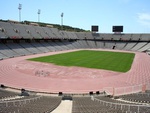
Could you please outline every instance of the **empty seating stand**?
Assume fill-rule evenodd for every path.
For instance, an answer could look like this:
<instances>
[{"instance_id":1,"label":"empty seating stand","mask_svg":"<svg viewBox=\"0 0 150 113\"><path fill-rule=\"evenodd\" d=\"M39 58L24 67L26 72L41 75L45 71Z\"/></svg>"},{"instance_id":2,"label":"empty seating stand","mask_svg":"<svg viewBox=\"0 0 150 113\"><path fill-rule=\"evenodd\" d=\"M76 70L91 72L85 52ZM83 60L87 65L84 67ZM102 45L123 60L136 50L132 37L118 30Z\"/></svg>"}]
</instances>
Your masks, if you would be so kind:
<instances>
[{"instance_id":1,"label":"empty seating stand","mask_svg":"<svg viewBox=\"0 0 150 113\"><path fill-rule=\"evenodd\" d=\"M46 41L48 42L43 41L39 42L41 43L41 45L48 49L50 51L56 51L56 48L54 46L50 45L51 41Z\"/></svg>"},{"instance_id":2,"label":"empty seating stand","mask_svg":"<svg viewBox=\"0 0 150 113\"><path fill-rule=\"evenodd\" d=\"M3 34L5 33L7 36L7 38L16 39L20 39L21 37L19 34L19 30L14 28L9 22L0 22L0 28L2 28L4 32L3 33L1 37L5 37Z\"/></svg>"},{"instance_id":3,"label":"empty seating stand","mask_svg":"<svg viewBox=\"0 0 150 113\"><path fill-rule=\"evenodd\" d=\"M8 37L5 33L5 29L1 26L0 27L0 39L7 39Z\"/></svg>"},{"instance_id":4,"label":"empty seating stand","mask_svg":"<svg viewBox=\"0 0 150 113\"><path fill-rule=\"evenodd\" d=\"M39 42L32 42L31 45L35 47L41 51L41 54L43 52L44 53L49 52L49 49L48 49L40 44Z\"/></svg>"},{"instance_id":5,"label":"empty seating stand","mask_svg":"<svg viewBox=\"0 0 150 113\"><path fill-rule=\"evenodd\" d=\"M100 34L100 38L104 40L112 40L113 39L112 34L105 33L101 33L103 34Z\"/></svg>"},{"instance_id":6,"label":"empty seating stand","mask_svg":"<svg viewBox=\"0 0 150 113\"><path fill-rule=\"evenodd\" d=\"M11 97L19 95L19 93L9 91L2 89L0 89L0 99L7 98L7 97Z\"/></svg>"},{"instance_id":7,"label":"empty seating stand","mask_svg":"<svg viewBox=\"0 0 150 113\"><path fill-rule=\"evenodd\" d=\"M92 95L90 96L74 96L73 98L73 102L72 113L149 113L150 111L150 106L144 105L139 104L141 103L132 103L128 101L123 101L110 97L112 98L105 96Z\"/></svg>"},{"instance_id":8,"label":"empty seating stand","mask_svg":"<svg viewBox=\"0 0 150 113\"><path fill-rule=\"evenodd\" d=\"M91 32L86 32L85 35L86 39L94 39L94 38Z\"/></svg>"},{"instance_id":9,"label":"empty seating stand","mask_svg":"<svg viewBox=\"0 0 150 113\"><path fill-rule=\"evenodd\" d=\"M47 52L56 51L60 51L74 49L98 48L105 49L112 49L114 45L116 49L134 51L138 51L143 52L150 49L150 34L117 34L119 35L104 33L78 32L60 31L56 28L42 27L38 26L28 25L17 23L4 22L0 22L0 60L7 58L15 57L25 55L37 54ZM150 104L149 98L150 99L149 93L144 94L140 93L136 94L127 95L119 97L127 101L137 102L135 103L130 103L116 100L111 98L105 97L99 97L101 96L93 97L88 96L86 97L73 97L73 102L72 113L112 113L129 113L134 112L138 113L138 108L141 113L150 113L150 107L144 106L138 105L142 103ZM18 112L23 113L42 113L46 112L48 113L52 111L59 105L61 101L61 97L44 96L40 96L32 95L34 96L25 97L17 99L6 101L0 101L0 109L0 113L14 113ZM0 89L0 100L3 98L7 98L18 95L17 93L9 92ZM12 39L17 39L18 41L14 40Z\"/></svg>"},{"instance_id":10,"label":"empty seating stand","mask_svg":"<svg viewBox=\"0 0 150 113\"><path fill-rule=\"evenodd\" d=\"M115 49L122 50L123 50L127 43L123 42L117 42L115 46Z\"/></svg>"},{"instance_id":11,"label":"empty seating stand","mask_svg":"<svg viewBox=\"0 0 150 113\"><path fill-rule=\"evenodd\" d=\"M30 39L42 39L42 37L40 33L41 32L36 31L36 30L33 25L23 25L28 33L33 37Z\"/></svg>"},{"instance_id":12,"label":"empty seating stand","mask_svg":"<svg viewBox=\"0 0 150 113\"><path fill-rule=\"evenodd\" d=\"M33 38L30 33L30 32L27 28L26 29L24 25L17 23L18 24L14 23L12 23L10 24L14 27L13 28L18 30L18 34L22 37L20 38L27 39L32 39Z\"/></svg>"},{"instance_id":13,"label":"empty seating stand","mask_svg":"<svg viewBox=\"0 0 150 113\"><path fill-rule=\"evenodd\" d=\"M2 58L10 58L19 56L19 54L14 51L6 45L2 43L0 43L0 52L4 57Z\"/></svg>"},{"instance_id":14,"label":"empty seating stand","mask_svg":"<svg viewBox=\"0 0 150 113\"><path fill-rule=\"evenodd\" d=\"M28 51L33 54L43 53L41 52L43 51L41 51L37 48L32 45L32 44L28 42L24 42L24 43L19 44Z\"/></svg>"},{"instance_id":15,"label":"empty seating stand","mask_svg":"<svg viewBox=\"0 0 150 113\"><path fill-rule=\"evenodd\" d=\"M86 36L84 32L76 32L76 34L79 40L80 39L86 39Z\"/></svg>"},{"instance_id":16,"label":"empty seating stand","mask_svg":"<svg viewBox=\"0 0 150 113\"><path fill-rule=\"evenodd\" d=\"M144 41L150 41L150 34L141 34L141 40Z\"/></svg>"},{"instance_id":17,"label":"empty seating stand","mask_svg":"<svg viewBox=\"0 0 150 113\"><path fill-rule=\"evenodd\" d=\"M124 48L124 50L130 50L138 43L136 42L128 42Z\"/></svg>"},{"instance_id":18,"label":"empty seating stand","mask_svg":"<svg viewBox=\"0 0 150 113\"><path fill-rule=\"evenodd\" d=\"M138 42L131 50L133 51L137 51L143 47L148 43L146 42Z\"/></svg>"},{"instance_id":19,"label":"empty seating stand","mask_svg":"<svg viewBox=\"0 0 150 113\"><path fill-rule=\"evenodd\" d=\"M30 96L27 98L22 98L18 100L5 101L0 103L1 107L0 105L0 113L49 113L55 109L60 103L61 101L61 97L52 97L48 96L50 97L42 96L44 97L40 96Z\"/></svg>"},{"instance_id":20,"label":"empty seating stand","mask_svg":"<svg viewBox=\"0 0 150 113\"><path fill-rule=\"evenodd\" d=\"M55 37L53 38L58 39L63 39L63 38L59 32L58 29L54 28L50 28L51 32L53 33Z\"/></svg>"},{"instance_id":21,"label":"empty seating stand","mask_svg":"<svg viewBox=\"0 0 150 113\"><path fill-rule=\"evenodd\" d=\"M37 26L33 26L33 27L37 33L38 34L40 35L42 39L49 39L51 37L44 31L43 27Z\"/></svg>"},{"instance_id":22,"label":"empty seating stand","mask_svg":"<svg viewBox=\"0 0 150 113\"><path fill-rule=\"evenodd\" d=\"M62 39L69 39L68 34L64 31L59 31L60 36L61 34Z\"/></svg>"},{"instance_id":23,"label":"empty seating stand","mask_svg":"<svg viewBox=\"0 0 150 113\"><path fill-rule=\"evenodd\" d=\"M121 99L122 97L122 99L136 102L145 103L150 103L150 99L149 101L150 97L150 94L148 93L134 93L136 94L131 94L120 96Z\"/></svg>"},{"instance_id":24,"label":"empty seating stand","mask_svg":"<svg viewBox=\"0 0 150 113\"><path fill-rule=\"evenodd\" d=\"M56 35L53 33L52 32L50 29L51 28L46 27L42 27L44 31L49 37L48 39L52 39L56 38Z\"/></svg>"},{"instance_id":25,"label":"empty seating stand","mask_svg":"<svg viewBox=\"0 0 150 113\"><path fill-rule=\"evenodd\" d=\"M118 109L116 109L112 107L106 105L94 100L90 97L73 97L73 102L72 113L126 113L126 111Z\"/></svg>"}]
</instances>

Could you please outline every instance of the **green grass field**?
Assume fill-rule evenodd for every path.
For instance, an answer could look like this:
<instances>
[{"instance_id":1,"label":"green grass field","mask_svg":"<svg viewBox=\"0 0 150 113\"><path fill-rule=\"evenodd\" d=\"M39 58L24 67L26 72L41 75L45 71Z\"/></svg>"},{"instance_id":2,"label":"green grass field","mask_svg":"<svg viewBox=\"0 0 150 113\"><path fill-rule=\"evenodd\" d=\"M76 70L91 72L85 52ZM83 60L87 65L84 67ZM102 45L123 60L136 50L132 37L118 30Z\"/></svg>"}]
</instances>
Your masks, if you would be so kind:
<instances>
[{"instance_id":1,"label":"green grass field","mask_svg":"<svg viewBox=\"0 0 150 113\"><path fill-rule=\"evenodd\" d=\"M120 72L128 72L126 71L130 70L135 54L133 53L114 52L103 51L85 50L80 50L82 51L78 51L72 52L59 54L48 56L41 57L29 59L28 60L41 62L52 63L56 65L67 66L74 66L90 68L102 69L115 71Z\"/></svg>"}]
</instances>

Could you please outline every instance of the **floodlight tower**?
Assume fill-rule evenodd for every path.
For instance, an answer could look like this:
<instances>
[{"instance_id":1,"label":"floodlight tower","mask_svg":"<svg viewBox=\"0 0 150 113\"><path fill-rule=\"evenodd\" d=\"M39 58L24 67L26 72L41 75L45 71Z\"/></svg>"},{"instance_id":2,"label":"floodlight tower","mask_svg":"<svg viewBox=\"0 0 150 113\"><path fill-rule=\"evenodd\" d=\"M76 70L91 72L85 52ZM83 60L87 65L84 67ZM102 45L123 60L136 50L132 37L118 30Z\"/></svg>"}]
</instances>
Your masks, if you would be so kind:
<instances>
[{"instance_id":1,"label":"floodlight tower","mask_svg":"<svg viewBox=\"0 0 150 113\"><path fill-rule=\"evenodd\" d=\"M38 9L38 22L40 22L40 17L41 11L42 10Z\"/></svg>"},{"instance_id":2,"label":"floodlight tower","mask_svg":"<svg viewBox=\"0 0 150 113\"><path fill-rule=\"evenodd\" d=\"M19 4L18 8L19 10L19 20L21 23L21 14L22 4Z\"/></svg>"},{"instance_id":3,"label":"floodlight tower","mask_svg":"<svg viewBox=\"0 0 150 113\"><path fill-rule=\"evenodd\" d=\"M61 30L63 30L63 19L64 13L61 13Z\"/></svg>"}]
</instances>

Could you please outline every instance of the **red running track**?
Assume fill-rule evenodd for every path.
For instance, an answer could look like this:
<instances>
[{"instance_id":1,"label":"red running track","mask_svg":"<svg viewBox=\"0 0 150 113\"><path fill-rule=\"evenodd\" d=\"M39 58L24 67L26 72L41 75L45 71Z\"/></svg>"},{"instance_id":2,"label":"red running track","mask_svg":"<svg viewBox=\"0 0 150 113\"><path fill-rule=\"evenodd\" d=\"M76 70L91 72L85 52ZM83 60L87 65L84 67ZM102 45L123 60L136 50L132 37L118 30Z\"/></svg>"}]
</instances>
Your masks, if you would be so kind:
<instances>
[{"instance_id":1,"label":"red running track","mask_svg":"<svg viewBox=\"0 0 150 113\"><path fill-rule=\"evenodd\" d=\"M73 67L57 66L52 64L35 62L31 61L27 61L26 59L29 58L42 56L55 54L68 52L73 51L77 51L75 50L69 50L67 51L55 52L45 53L37 55L24 56L2 60L0 62L0 83L5 85L11 87L19 89L24 88L28 90L40 92L56 93L60 92L67 93L87 93L90 91L100 91L106 88L110 87L114 87L114 88L131 86L141 84L145 84L150 83L150 58L147 54L135 52L135 58L133 62L131 70L125 73L121 73L117 72L103 70L97 69L93 69L77 67Z\"/></svg>"}]
</instances>

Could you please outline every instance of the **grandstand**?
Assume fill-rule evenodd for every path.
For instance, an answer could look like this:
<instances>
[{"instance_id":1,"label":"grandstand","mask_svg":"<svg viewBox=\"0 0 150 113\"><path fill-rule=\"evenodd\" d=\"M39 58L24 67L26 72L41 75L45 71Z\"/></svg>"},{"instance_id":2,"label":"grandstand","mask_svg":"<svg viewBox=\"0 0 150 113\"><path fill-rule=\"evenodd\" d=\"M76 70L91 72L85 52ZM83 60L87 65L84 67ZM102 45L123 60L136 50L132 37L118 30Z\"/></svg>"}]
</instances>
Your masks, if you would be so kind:
<instances>
[{"instance_id":1,"label":"grandstand","mask_svg":"<svg viewBox=\"0 0 150 113\"><path fill-rule=\"evenodd\" d=\"M21 23L7 22L0 21L0 82L1 86L0 91L0 113L25 113L32 112L47 113L51 112L59 106L64 100L68 100L69 96L69 102L72 102L72 113L94 113L98 112L119 113L150 113L150 105L148 100L149 96L150 84L150 56L148 55L150 52L150 34L116 34L102 33L82 32L78 32L62 31L55 28L38 26L34 24L30 25L22 24ZM71 68L49 64L34 62L29 62L24 59L31 58L41 56L58 54L59 53L63 53L80 50L84 50L85 49L89 50L114 51L136 53L135 58L131 68L127 73L121 73L104 70L89 69L76 67L71 67ZM30 96L20 96L19 93L7 91L13 89L20 91L23 88L30 92ZM117 97L117 99L113 98L109 98L108 95L112 95L113 97ZM78 76L82 74L87 76ZM50 73L52 75L48 77ZM66 95L66 97L63 101L63 99ZM48 96L45 94L49 94Z\"/></svg>"}]
</instances>

